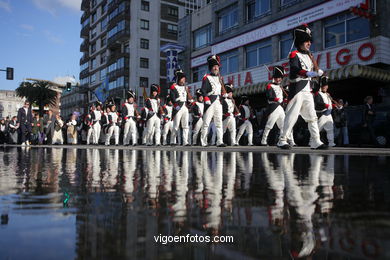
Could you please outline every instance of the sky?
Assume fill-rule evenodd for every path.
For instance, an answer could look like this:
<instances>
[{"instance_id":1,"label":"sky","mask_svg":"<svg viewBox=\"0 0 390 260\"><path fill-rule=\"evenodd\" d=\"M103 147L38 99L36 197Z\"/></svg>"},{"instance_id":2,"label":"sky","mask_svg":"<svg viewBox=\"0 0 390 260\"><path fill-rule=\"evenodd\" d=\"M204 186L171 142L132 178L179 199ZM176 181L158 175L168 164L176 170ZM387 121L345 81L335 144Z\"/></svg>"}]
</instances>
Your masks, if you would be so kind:
<instances>
[{"instance_id":1,"label":"sky","mask_svg":"<svg viewBox=\"0 0 390 260\"><path fill-rule=\"evenodd\" d=\"M80 67L78 62L83 54L79 51L82 40L80 37L80 20L82 13L80 10L81 0L0 0L0 69L4 69L8 67L14 67L14 80L6 80L6 73L0 71L0 90L15 90L24 78L34 78L50 80L63 81L63 77L74 76L78 79Z\"/></svg>"}]
</instances>

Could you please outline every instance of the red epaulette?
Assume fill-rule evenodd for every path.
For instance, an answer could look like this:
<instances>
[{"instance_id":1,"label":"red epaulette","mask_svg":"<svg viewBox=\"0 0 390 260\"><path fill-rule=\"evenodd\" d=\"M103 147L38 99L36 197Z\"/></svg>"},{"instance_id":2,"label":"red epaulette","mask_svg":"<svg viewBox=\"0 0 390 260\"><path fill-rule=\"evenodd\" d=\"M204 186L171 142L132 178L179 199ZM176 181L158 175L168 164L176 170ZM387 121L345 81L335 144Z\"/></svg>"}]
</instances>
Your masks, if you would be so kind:
<instances>
[{"instance_id":1,"label":"red epaulette","mask_svg":"<svg viewBox=\"0 0 390 260\"><path fill-rule=\"evenodd\" d=\"M175 87L176 83L173 83L170 88L171 90L175 89Z\"/></svg>"},{"instance_id":2,"label":"red epaulette","mask_svg":"<svg viewBox=\"0 0 390 260\"><path fill-rule=\"evenodd\" d=\"M211 74L205 74L202 80L208 79L206 78Z\"/></svg>"},{"instance_id":3,"label":"red epaulette","mask_svg":"<svg viewBox=\"0 0 390 260\"><path fill-rule=\"evenodd\" d=\"M295 58L295 57L299 51L298 50L294 50L296 51L291 52L289 56L291 58Z\"/></svg>"},{"instance_id":4,"label":"red epaulette","mask_svg":"<svg viewBox=\"0 0 390 260\"><path fill-rule=\"evenodd\" d=\"M270 82L267 86L267 90L271 89L272 87Z\"/></svg>"}]
</instances>

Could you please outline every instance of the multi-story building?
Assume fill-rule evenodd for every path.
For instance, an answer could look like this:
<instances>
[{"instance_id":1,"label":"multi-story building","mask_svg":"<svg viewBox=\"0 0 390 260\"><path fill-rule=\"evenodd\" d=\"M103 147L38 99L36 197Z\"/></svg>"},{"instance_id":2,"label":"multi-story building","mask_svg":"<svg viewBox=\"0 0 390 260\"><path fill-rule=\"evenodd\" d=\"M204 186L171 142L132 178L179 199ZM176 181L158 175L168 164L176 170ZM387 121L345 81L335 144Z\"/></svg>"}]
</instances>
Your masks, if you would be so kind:
<instances>
[{"instance_id":1,"label":"multi-story building","mask_svg":"<svg viewBox=\"0 0 390 260\"><path fill-rule=\"evenodd\" d=\"M23 98L18 97L15 91L7 90L0 90L0 119L8 117L17 116L17 113L19 109L23 106L24 102L25 99Z\"/></svg>"},{"instance_id":2,"label":"multi-story building","mask_svg":"<svg viewBox=\"0 0 390 260\"><path fill-rule=\"evenodd\" d=\"M125 0L83 0L81 4L82 15L81 20L81 36L83 40L79 50L84 54L80 60L80 88L89 88L87 100L88 104L97 100L95 90L102 88L113 98L123 98L126 90L133 89L139 98L138 103L143 105L143 87L148 94L151 83L161 84L163 90L166 89L166 60L165 53L159 50L162 45L177 43L178 31L178 20L198 6L191 0L165 0L153 1L139 0L135 1Z\"/></svg>"},{"instance_id":3,"label":"multi-story building","mask_svg":"<svg viewBox=\"0 0 390 260\"><path fill-rule=\"evenodd\" d=\"M390 10L390 2L378 0L274 0L213 0L208 4L188 15L179 21L179 43L185 50L179 54L182 68L190 74L189 80L194 89L200 87L200 82L207 69L206 56L213 54L220 55L222 64L221 71L225 81L235 85L234 95L238 97L243 94L258 98L256 105L262 106L266 99L260 98L271 78L269 71L276 65L283 65L288 73L289 67L288 56L293 47L292 29L303 23L307 23L312 30L313 38L312 51L321 68L326 71L331 81L330 92L336 97L345 99L351 104L362 104L364 96L371 95L380 103L390 88L390 26L388 22L388 14Z\"/></svg>"}]
</instances>

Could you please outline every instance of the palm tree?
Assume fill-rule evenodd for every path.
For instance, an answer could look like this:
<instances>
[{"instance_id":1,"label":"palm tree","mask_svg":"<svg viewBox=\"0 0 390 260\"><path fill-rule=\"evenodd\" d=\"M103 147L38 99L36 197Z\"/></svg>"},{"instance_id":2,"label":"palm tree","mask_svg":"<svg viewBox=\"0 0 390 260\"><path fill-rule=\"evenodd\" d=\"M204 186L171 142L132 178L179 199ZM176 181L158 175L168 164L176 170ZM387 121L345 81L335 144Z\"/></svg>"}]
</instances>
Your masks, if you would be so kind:
<instances>
[{"instance_id":1,"label":"palm tree","mask_svg":"<svg viewBox=\"0 0 390 260\"><path fill-rule=\"evenodd\" d=\"M57 92L51 89L50 88L50 84L51 85L49 81L39 80L35 80L31 82L27 81L20 83L19 87L15 90L18 97L26 98L31 104L35 103L39 108L39 113L42 117L44 113L44 107L48 105L56 106L57 97Z\"/></svg>"}]
</instances>

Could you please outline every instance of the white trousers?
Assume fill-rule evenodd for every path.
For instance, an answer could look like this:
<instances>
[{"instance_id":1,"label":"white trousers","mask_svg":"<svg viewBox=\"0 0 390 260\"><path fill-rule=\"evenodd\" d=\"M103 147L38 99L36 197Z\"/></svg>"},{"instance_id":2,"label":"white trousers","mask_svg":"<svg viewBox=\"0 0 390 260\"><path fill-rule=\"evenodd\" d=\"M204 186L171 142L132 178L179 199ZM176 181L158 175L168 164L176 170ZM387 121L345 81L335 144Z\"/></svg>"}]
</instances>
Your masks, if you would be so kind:
<instances>
[{"instance_id":1,"label":"white trousers","mask_svg":"<svg viewBox=\"0 0 390 260\"><path fill-rule=\"evenodd\" d=\"M99 122L96 122L92 127L94 131L93 132L93 142L94 144L98 144L99 142L99 140L101 132L101 126Z\"/></svg>"},{"instance_id":2,"label":"white trousers","mask_svg":"<svg viewBox=\"0 0 390 260\"><path fill-rule=\"evenodd\" d=\"M132 140L132 144L136 144L137 142L137 130L136 123L131 117L129 120L128 118L124 126L124 130L123 143L124 145L128 145L130 143L130 139Z\"/></svg>"},{"instance_id":3,"label":"white trousers","mask_svg":"<svg viewBox=\"0 0 390 260\"><path fill-rule=\"evenodd\" d=\"M167 143L167 136L170 131L171 133L171 138L172 140L173 126L173 122L172 120L168 120L164 125L162 135L163 145L166 145ZM175 142L176 144L176 139ZM172 141L171 142L172 144Z\"/></svg>"},{"instance_id":4,"label":"white trousers","mask_svg":"<svg viewBox=\"0 0 390 260\"><path fill-rule=\"evenodd\" d=\"M316 148L323 144L320 140L318 125L318 119L315 111L314 100L312 92L301 91L297 93L289 103L286 109L286 114L284 122L284 126L279 139L278 146L282 146L288 144L287 140L290 135L299 115L308 123L308 127L312 140L310 144L311 148Z\"/></svg>"},{"instance_id":5,"label":"white trousers","mask_svg":"<svg viewBox=\"0 0 390 260\"><path fill-rule=\"evenodd\" d=\"M110 144L110 140L113 134L114 134L115 141L115 145L118 145L119 143L119 130L120 132L119 126L115 125L111 125L113 126L110 126L106 135L106 137L105 144L108 145Z\"/></svg>"},{"instance_id":6,"label":"white trousers","mask_svg":"<svg viewBox=\"0 0 390 260\"><path fill-rule=\"evenodd\" d=\"M284 126L285 114L284 110L282 106L278 106L268 117L267 123L266 123L262 138L261 144L265 145L266 143L267 145L267 140L269 133L273 128L275 124L276 123L281 132ZM288 139L291 144L294 144L293 131L291 131L291 133Z\"/></svg>"},{"instance_id":7,"label":"white trousers","mask_svg":"<svg viewBox=\"0 0 390 260\"><path fill-rule=\"evenodd\" d=\"M231 141L231 145L235 145L237 143L236 140L236 121L234 116L228 116L223 122L223 134L224 132L224 135L227 130L228 129L230 133Z\"/></svg>"},{"instance_id":8,"label":"white trousers","mask_svg":"<svg viewBox=\"0 0 390 260\"><path fill-rule=\"evenodd\" d=\"M90 140L92 139L92 143L94 143L95 135L95 133L93 127L89 127L87 131L86 144L88 145L90 144Z\"/></svg>"},{"instance_id":9,"label":"white trousers","mask_svg":"<svg viewBox=\"0 0 390 260\"><path fill-rule=\"evenodd\" d=\"M203 122L201 134L201 142L202 146L206 146L207 144L207 137L211 120L215 123L217 139L217 145L223 144L223 137L222 110L222 105L219 100L215 100L210 106L205 113L203 117Z\"/></svg>"},{"instance_id":10,"label":"white trousers","mask_svg":"<svg viewBox=\"0 0 390 260\"><path fill-rule=\"evenodd\" d=\"M153 143L153 135L155 138L155 143L156 145L160 145L161 132L160 128L161 124L160 118L155 114L147 121L147 129L148 127L147 134L147 143L148 145L152 145Z\"/></svg>"},{"instance_id":11,"label":"white trousers","mask_svg":"<svg viewBox=\"0 0 390 260\"><path fill-rule=\"evenodd\" d=\"M201 118L200 118L195 125L193 130L192 143L194 144L198 143L197 142L198 135L202 127L203 123L203 119Z\"/></svg>"},{"instance_id":12,"label":"white trousers","mask_svg":"<svg viewBox=\"0 0 390 260\"><path fill-rule=\"evenodd\" d=\"M189 122L189 113L188 109L184 104L180 109L175 115L173 122L173 129L172 133L171 144L176 144L176 139L177 133L181 124L183 130L182 139L183 139L182 144L187 146L188 142Z\"/></svg>"},{"instance_id":13,"label":"white trousers","mask_svg":"<svg viewBox=\"0 0 390 260\"><path fill-rule=\"evenodd\" d=\"M318 126L319 130L320 133L323 130L325 130L327 134L327 137L329 146L335 146L334 139L334 126L333 122L332 115L323 115L319 118L318 122Z\"/></svg>"},{"instance_id":14,"label":"white trousers","mask_svg":"<svg viewBox=\"0 0 390 260\"><path fill-rule=\"evenodd\" d=\"M237 137L236 141L238 144L240 139L246 130L247 134L248 132L248 145L253 145L253 128L252 123L248 120L247 120L240 126Z\"/></svg>"}]
</instances>

